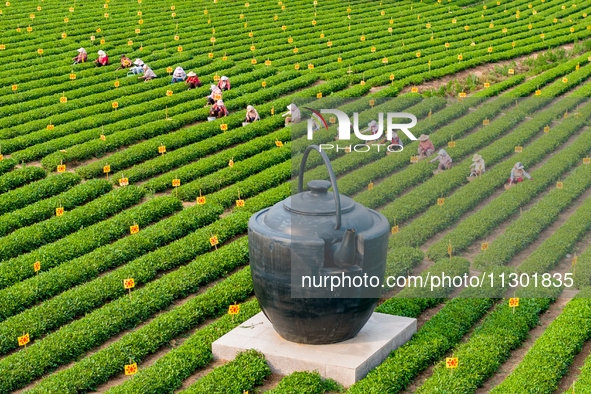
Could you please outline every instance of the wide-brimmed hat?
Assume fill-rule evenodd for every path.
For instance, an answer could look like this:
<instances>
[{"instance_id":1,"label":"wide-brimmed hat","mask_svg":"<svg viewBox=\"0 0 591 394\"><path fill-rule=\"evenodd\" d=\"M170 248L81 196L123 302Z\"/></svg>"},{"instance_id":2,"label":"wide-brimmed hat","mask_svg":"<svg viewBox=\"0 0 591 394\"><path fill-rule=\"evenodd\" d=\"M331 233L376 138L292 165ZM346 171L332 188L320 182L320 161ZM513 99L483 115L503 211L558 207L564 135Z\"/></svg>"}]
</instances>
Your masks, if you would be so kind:
<instances>
[{"instance_id":1,"label":"wide-brimmed hat","mask_svg":"<svg viewBox=\"0 0 591 394\"><path fill-rule=\"evenodd\" d=\"M145 63L141 60L142 59L136 58L133 63L135 65L139 66L143 66L144 64Z\"/></svg>"},{"instance_id":2,"label":"wide-brimmed hat","mask_svg":"<svg viewBox=\"0 0 591 394\"><path fill-rule=\"evenodd\" d=\"M86 50L85 49L81 47L81 49L80 47L77 51L80 53L86 53Z\"/></svg>"},{"instance_id":3,"label":"wide-brimmed hat","mask_svg":"<svg viewBox=\"0 0 591 394\"><path fill-rule=\"evenodd\" d=\"M368 127L370 127L370 128L378 125L376 121L374 120L373 120L368 123Z\"/></svg>"},{"instance_id":4,"label":"wide-brimmed hat","mask_svg":"<svg viewBox=\"0 0 591 394\"><path fill-rule=\"evenodd\" d=\"M223 82L224 81L228 80L228 77L227 76L223 76L220 78Z\"/></svg>"},{"instance_id":5,"label":"wide-brimmed hat","mask_svg":"<svg viewBox=\"0 0 591 394\"><path fill-rule=\"evenodd\" d=\"M250 112L255 110L255 109L252 105L248 105L247 107L247 111Z\"/></svg>"},{"instance_id":6,"label":"wide-brimmed hat","mask_svg":"<svg viewBox=\"0 0 591 394\"><path fill-rule=\"evenodd\" d=\"M517 162L515 165L516 168L519 169L523 169L524 167L522 163L521 162Z\"/></svg>"},{"instance_id":7,"label":"wide-brimmed hat","mask_svg":"<svg viewBox=\"0 0 591 394\"><path fill-rule=\"evenodd\" d=\"M429 136L424 134L421 134L418 138L419 141L425 141L429 139Z\"/></svg>"},{"instance_id":8,"label":"wide-brimmed hat","mask_svg":"<svg viewBox=\"0 0 591 394\"><path fill-rule=\"evenodd\" d=\"M97 52L99 56L106 56L106 53L102 50L100 50Z\"/></svg>"},{"instance_id":9,"label":"wide-brimmed hat","mask_svg":"<svg viewBox=\"0 0 591 394\"><path fill-rule=\"evenodd\" d=\"M211 86L210 84L210 90L212 91L216 90L217 86L212 84Z\"/></svg>"},{"instance_id":10,"label":"wide-brimmed hat","mask_svg":"<svg viewBox=\"0 0 591 394\"><path fill-rule=\"evenodd\" d=\"M482 156L478 154L474 154L473 159L472 157L472 161L478 161L482 159Z\"/></svg>"},{"instance_id":11,"label":"wide-brimmed hat","mask_svg":"<svg viewBox=\"0 0 591 394\"><path fill-rule=\"evenodd\" d=\"M296 108L295 104L290 104L285 107L290 111L294 111L297 107Z\"/></svg>"},{"instance_id":12,"label":"wide-brimmed hat","mask_svg":"<svg viewBox=\"0 0 591 394\"><path fill-rule=\"evenodd\" d=\"M439 150L438 155L445 156L443 155L447 155L447 153L444 149L440 149L440 152Z\"/></svg>"},{"instance_id":13,"label":"wide-brimmed hat","mask_svg":"<svg viewBox=\"0 0 591 394\"><path fill-rule=\"evenodd\" d=\"M188 73L187 76L191 77L192 76L196 76L196 73L192 71Z\"/></svg>"},{"instance_id":14,"label":"wide-brimmed hat","mask_svg":"<svg viewBox=\"0 0 591 394\"><path fill-rule=\"evenodd\" d=\"M216 102L218 106L223 106L224 104L223 100L219 99L221 100L217 100L217 102Z\"/></svg>"}]
</instances>

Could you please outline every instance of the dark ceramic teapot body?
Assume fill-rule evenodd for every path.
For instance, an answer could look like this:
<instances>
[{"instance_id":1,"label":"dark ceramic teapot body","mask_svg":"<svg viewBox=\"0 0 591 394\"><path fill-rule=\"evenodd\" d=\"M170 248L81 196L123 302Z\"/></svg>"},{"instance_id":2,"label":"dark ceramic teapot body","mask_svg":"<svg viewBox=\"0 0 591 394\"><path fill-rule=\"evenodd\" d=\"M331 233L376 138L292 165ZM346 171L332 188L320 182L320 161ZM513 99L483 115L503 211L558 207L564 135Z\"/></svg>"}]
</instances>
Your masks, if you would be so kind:
<instances>
[{"instance_id":1,"label":"dark ceramic teapot body","mask_svg":"<svg viewBox=\"0 0 591 394\"><path fill-rule=\"evenodd\" d=\"M378 301L385 271L389 225L384 216L357 203L345 196L339 195L337 183L328 158L317 146L311 145L304 153L299 174L298 193L271 207L258 212L251 217L248 230L250 261L255 294L263 311L273 325L278 334L288 341L309 344L323 344L339 342L352 338L360 331L371 315ZM307 157L313 148L319 152L328 168L331 181L312 181L308 183L310 191L302 192L303 174ZM335 288L336 278L340 281L339 286ZM334 190L329 193L330 185Z\"/></svg>"}]
</instances>

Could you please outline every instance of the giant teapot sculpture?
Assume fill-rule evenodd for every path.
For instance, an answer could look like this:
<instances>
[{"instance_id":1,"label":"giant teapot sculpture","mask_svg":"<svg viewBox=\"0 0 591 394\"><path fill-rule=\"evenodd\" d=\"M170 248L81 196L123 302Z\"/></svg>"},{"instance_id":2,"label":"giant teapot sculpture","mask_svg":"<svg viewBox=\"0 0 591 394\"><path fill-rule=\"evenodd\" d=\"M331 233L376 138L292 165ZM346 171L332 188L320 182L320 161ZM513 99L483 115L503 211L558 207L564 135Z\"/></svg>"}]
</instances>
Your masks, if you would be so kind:
<instances>
[{"instance_id":1,"label":"giant teapot sculpture","mask_svg":"<svg viewBox=\"0 0 591 394\"><path fill-rule=\"evenodd\" d=\"M306 149L301 162L298 183L298 193L253 215L249 221L248 229L250 261L254 290L262 310L280 336L289 341L307 344L324 344L340 342L355 337L369 319L379 299L385 270L389 229L389 223L383 215L339 194L337 182L328 157L315 144ZM313 149L320 153L328 170L331 181L315 180L308 183L309 191L303 192L303 176L308 155ZM343 286L336 289L330 285L336 283L335 276L343 280ZM370 286L367 282L370 277L375 277L373 286L379 277L379 287ZM364 279L363 286L354 286ZM324 277L330 278L325 287ZM332 193L327 192L332 185Z\"/></svg>"}]
</instances>

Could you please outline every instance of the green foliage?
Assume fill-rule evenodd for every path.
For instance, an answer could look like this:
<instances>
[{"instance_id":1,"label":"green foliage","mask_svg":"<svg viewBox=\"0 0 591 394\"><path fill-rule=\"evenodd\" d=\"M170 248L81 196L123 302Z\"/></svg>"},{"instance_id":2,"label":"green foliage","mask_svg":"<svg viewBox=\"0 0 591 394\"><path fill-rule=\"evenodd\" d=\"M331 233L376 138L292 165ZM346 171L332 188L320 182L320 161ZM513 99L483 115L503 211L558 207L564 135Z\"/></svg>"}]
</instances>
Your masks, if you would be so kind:
<instances>
[{"instance_id":1,"label":"green foliage","mask_svg":"<svg viewBox=\"0 0 591 394\"><path fill-rule=\"evenodd\" d=\"M27 166L6 173L0 176L0 193L5 193L9 191L32 182L46 177L47 174L45 170L35 166Z\"/></svg>"},{"instance_id":2,"label":"green foliage","mask_svg":"<svg viewBox=\"0 0 591 394\"><path fill-rule=\"evenodd\" d=\"M0 260L6 260L30 251L48 243L55 241L75 231L105 219L114 214L139 202L144 195L144 191L135 187L128 187L115 190L83 206L77 208L60 216L56 216L46 221L34 224L17 230L7 236L0 239Z\"/></svg>"},{"instance_id":3,"label":"green foliage","mask_svg":"<svg viewBox=\"0 0 591 394\"><path fill-rule=\"evenodd\" d=\"M37 222L48 219L55 215L57 207L63 207L65 211L69 211L80 205L82 205L110 191L112 187L107 181L101 180L92 180L72 188L53 197L30 204L23 208L5 214L0 216L0 237L5 236L16 229L31 225ZM56 177L58 181L61 176L53 177L49 177L43 180L29 185L42 186L35 184L51 180L51 184L46 190L51 190L50 193L58 191L62 188L69 188L78 178L72 174L71 178L67 177L61 178L67 182L70 178L70 182L66 183L54 182ZM34 188L38 193L40 188ZM15 191L20 191L23 189L18 189Z\"/></svg>"},{"instance_id":4,"label":"green foliage","mask_svg":"<svg viewBox=\"0 0 591 394\"><path fill-rule=\"evenodd\" d=\"M114 387L107 392L110 394L125 393L150 394L173 393L176 388L180 387L183 381L198 368L205 367L212 359L211 345L216 340L234 328L258 313L260 309L256 300L252 300L240 305L240 314L234 315L227 314L203 328L199 329L179 346L171 350L156 361L153 365L140 369L136 375L122 384Z\"/></svg>"},{"instance_id":5,"label":"green foliage","mask_svg":"<svg viewBox=\"0 0 591 394\"><path fill-rule=\"evenodd\" d=\"M591 303L589 299L591 295L590 287L582 291L564 307L561 314L550 324L529 350L520 363L506 379L490 391L493 394L522 392L553 393L557 389L560 378L566 374L573 359L580 351L584 343L591 338Z\"/></svg>"},{"instance_id":6,"label":"green foliage","mask_svg":"<svg viewBox=\"0 0 591 394\"><path fill-rule=\"evenodd\" d=\"M318 372L307 372L295 372L283 378L276 387L268 392L270 394L323 394L327 392L343 392L343 388L338 383L331 379L324 380Z\"/></svg>"},{"instance_id":7,"label":"green foliage","mask_svg":"<svg viewBox=\"0 0 591 394\"><path fill-rule=\"evenodd\" d=\"M241 394L245 391L251 390L256 386L262 384L263 380L271 374L270 368L267 364L263 354L253 349L250 349L238 354L234 360L214 369L211 373L200 379L194 384L187 389L179 392L185 394Z\"/></svg>"},{"instance_id":8,"label":"green foliage","mask_svg":"<svg viewBox=\"0 0 591 394\"><path fill-rule=\"evenodd\" d=\"M0 213L4 214L27 206L38 201L55 195L69 189L80 181L80 176L67 172L61 174L53 175L41 180L37 181L0 195Z\"/></svg>"}]
</instances>

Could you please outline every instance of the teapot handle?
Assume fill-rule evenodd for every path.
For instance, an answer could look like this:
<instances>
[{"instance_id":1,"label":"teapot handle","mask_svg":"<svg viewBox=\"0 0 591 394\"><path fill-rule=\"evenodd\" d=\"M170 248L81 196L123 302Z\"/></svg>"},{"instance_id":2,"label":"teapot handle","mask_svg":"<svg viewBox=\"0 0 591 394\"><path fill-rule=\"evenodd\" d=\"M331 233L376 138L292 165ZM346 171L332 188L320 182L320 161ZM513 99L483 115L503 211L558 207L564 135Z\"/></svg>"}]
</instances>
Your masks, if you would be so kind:
<instances>
[{"instance_id":1,"label":"teapot handle","mask_svg":"<svg viewBox=\"0 0 591 394\"><path fill-rule=\"evenodd\" d=\"M321 151L318 145L310 145L305 151L300 165L298 181L298 193L301 193L303 190L303 181L306 161L309 154L311 150L315 150L319 152L327 168L333 190L334 197L336 209L336 221L335 230L339 230L341 226L341 208L340 195L338 189L336 178L334 173L329 159L325 152Z\"/></svg>"}]
</instances>

